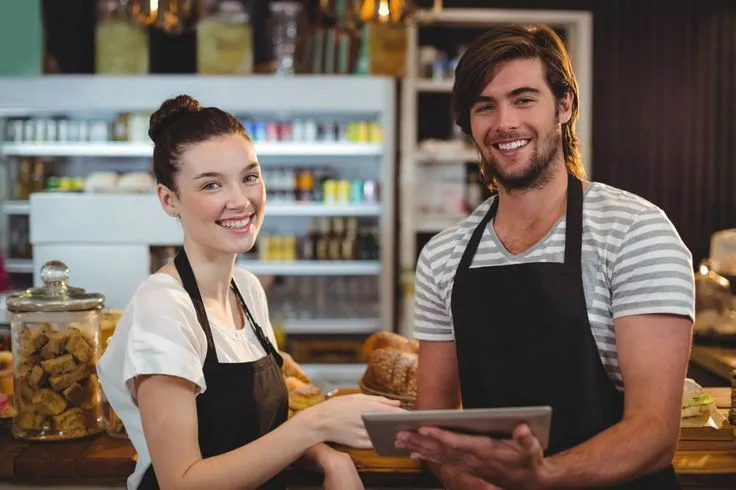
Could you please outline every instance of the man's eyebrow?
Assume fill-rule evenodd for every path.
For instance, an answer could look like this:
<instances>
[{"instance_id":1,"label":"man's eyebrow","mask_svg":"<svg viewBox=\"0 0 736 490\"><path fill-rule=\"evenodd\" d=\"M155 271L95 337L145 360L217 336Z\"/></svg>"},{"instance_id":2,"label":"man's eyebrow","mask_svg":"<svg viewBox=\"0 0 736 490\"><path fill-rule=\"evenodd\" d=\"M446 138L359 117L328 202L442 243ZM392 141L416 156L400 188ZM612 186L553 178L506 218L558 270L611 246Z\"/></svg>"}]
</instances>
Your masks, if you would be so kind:
<instances>
[{"instance_id":1,"label":"man's eyebrow","mask_svg":"<svg viewBox=\"0 0 736 490\"><path fill-rule=\"evenodd\" d=\"M533 94L537 95L541 93L540 90L532 87L524 86L512 90L506 94L506 97L515 97L524 94ZM483 102L494 102L497 100L493 97L484 95L480 95L475 98L474 103Z\"/></svg>"}]
</instances>

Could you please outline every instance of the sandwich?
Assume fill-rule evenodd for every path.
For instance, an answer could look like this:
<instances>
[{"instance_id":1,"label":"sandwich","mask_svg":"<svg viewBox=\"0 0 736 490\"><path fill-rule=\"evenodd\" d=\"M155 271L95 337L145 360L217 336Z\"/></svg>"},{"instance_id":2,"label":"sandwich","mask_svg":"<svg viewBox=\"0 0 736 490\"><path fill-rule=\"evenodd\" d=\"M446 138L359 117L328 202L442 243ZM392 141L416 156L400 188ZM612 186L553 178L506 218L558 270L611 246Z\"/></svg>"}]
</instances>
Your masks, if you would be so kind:
<instances>
[{"instance_id":1,"label":"sandwich","mask_svg":"<svg viewBox=\"0 0 736 490\"><path fill-rule=\"evenodd\" d=\"M703 391L702 387L692 379L686 378L684 385L681 412L681 418L697 417L706 412L707 412L709 405L714 402L713 398L705 393Z\"/></svg>"}]
</instances>

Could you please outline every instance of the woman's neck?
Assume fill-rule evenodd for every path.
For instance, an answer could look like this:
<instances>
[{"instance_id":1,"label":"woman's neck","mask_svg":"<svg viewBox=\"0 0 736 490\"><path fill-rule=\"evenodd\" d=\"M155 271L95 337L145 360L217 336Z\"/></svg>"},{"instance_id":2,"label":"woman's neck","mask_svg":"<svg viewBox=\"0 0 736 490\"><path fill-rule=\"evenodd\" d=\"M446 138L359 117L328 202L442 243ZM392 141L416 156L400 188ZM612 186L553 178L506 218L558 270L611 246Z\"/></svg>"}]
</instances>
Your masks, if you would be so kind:
<instances>
[{"instance_id":1,"label":"woman's neck","mask_svg":"<svg viewBox=\"0 0 736 490\"><path fill-rule=\"evenodd\" d=\"M215 302L221 305L227 305L230 284L232 279L235 266L236 254L214 253L210 250L204 250L196 244L185 239L184 248L195 276L204 303Z\"/></svg>"}]
</instances>

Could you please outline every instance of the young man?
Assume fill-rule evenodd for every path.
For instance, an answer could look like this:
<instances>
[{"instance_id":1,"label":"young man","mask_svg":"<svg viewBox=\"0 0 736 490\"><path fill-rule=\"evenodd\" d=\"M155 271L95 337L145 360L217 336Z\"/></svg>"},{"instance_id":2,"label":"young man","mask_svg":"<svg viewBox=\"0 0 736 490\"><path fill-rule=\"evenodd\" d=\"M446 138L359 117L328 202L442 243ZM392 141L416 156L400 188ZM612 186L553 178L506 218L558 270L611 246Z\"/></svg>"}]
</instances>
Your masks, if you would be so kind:
<instances>
[{"instance_id":1,"label":"young man","mask_svg":"<svg viewBox=\"0 0 736 490\"><path fill-rule=\"evenodd\" d=\"M420 340L417 405L419 409L504 407L550 405L553 411L549 446L545 452L527 426L521 424L507 442L431 429L397 435L397 442L427 461L449 488L475 489L616 488L678 488L671 461L677 444L683 384L689 356L694 307L693 258L664 212L646 200L607 185L585 181L574 129L578 110L578 88L569 58L559 37L546 26L505 26L486 33L471 45L457 66L453 97L457 124L472 137L482 157L481 172L497 194L478 207L466 220L434 237L421 252L417 268L415 337Z\"/></svg>"}]
</instances>

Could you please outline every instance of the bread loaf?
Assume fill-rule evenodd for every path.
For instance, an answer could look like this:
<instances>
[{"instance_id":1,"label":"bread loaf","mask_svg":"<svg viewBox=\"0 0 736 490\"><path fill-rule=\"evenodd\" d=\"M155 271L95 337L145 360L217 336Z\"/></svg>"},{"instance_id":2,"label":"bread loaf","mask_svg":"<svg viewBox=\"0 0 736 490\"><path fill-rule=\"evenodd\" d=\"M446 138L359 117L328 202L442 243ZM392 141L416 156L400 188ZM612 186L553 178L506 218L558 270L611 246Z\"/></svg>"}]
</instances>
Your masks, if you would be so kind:
<instances>
[{"instance_id":1,"label":"bread loaf","mask_svg":"<svg viewBox=\"0 0 736 490\"><path fill-rule=\"evenodd\" d=\"M373 390L406 397L416 397L416 374L418 363L418 355L414 352L408 352L386 347L376 349L370 354L368 364L362 381L365 386Z\"/></svg>"},{"instance_id":2,"label":"bread loaf","mask_svg":"<svg viewBox=\"0 0 736 490\"><path fill-rule=\"evenodd\" d=\"M393 332L381 331L372 334L363 344L363 357L368 360L374 351L381 348L388 348L399 351L411 353L418 353L419 347L418 341L406 338Z\"/></svg>"}]
</instances>

